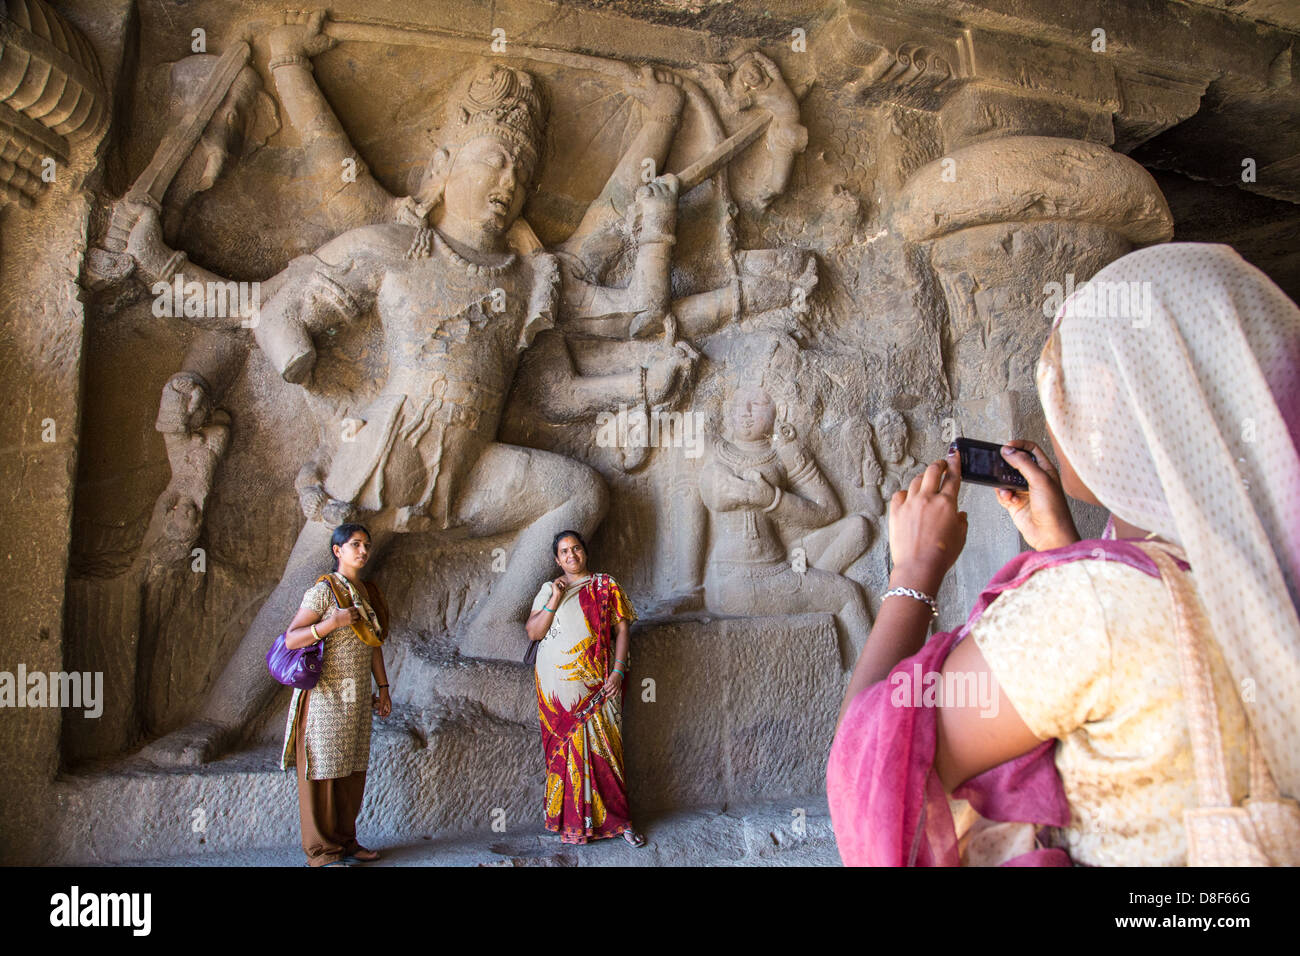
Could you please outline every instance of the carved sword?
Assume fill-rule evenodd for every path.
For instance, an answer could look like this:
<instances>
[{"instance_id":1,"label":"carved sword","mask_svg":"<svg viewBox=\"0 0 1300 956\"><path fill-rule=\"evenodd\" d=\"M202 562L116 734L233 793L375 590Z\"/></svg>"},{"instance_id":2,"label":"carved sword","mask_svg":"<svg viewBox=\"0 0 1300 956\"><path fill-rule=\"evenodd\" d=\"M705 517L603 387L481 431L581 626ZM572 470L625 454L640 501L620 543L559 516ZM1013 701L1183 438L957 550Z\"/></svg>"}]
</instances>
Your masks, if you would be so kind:
<instances>
[{"instance_id":1,"label":"carved sword","mask_svg":"<svg viewBox=\"0 0 1300 956\"><path fill-rule=\"evenodd\" d=\"M206 81L202 97L185 122L169 130L156 150L151 161L122 198L116 202L101 248L90 250L86 267L92 289L130 275L134 268L134 261L125 253L129 232L127 204L147 204L160 211L163 197L180 167L188 157L250 56L250 45L241 41L230 46L222 54Z\"/></svg>"},{"instance_id":2,"label":"carved sword","mask_svg":"<svg viewBox=\"0 0 1300 956\"><path fill-rule=\"evenodd\" d=\"M772 114L766 113L750 120L736 132L712 148L699 159L689 165L676 174L679 181L679 197L684 196L688 191L713 175L755 141L765 130L772 120Z\"/></svg>"}]
</instances>

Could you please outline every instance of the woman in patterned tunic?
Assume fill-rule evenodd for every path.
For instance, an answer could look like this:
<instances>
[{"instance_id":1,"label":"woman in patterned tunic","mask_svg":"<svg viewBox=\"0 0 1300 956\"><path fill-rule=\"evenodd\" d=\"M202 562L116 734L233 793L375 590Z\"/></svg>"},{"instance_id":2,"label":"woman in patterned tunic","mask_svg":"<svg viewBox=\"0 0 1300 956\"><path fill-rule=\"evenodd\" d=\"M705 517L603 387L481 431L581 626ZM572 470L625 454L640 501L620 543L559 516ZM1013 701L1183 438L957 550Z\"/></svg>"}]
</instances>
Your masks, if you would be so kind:
<instances>
[{"instance_id":1,"label":"woman in patterned tunic","mask_svg":"<svg viewBox=\"0 0 1300 956\"><path fill-rule=\"evenodd\" d=\"M540 587L525 628L529 639L537 642L535 682L547 772L544 809L546 829L560 833L563 843L581 844L621 834L635 848L646 842L630 823L622 747L621 714L629 646L629 627L636 614L621 588L610 575L588 572L586 544L577 531L562 531L552 541L556 563L565 573Z\"/></svg>"},{"instance_id":2,"label":"woman in patterned tunic","mask_svg":"<svg viewBox=\"0 0 1300 956\"><path fill-rule=\"evenodd\" d=\"M331 535L336 568L307 591L285 637L286 647L293 649L325 641L320 680L311 691L295 690L289 710L281 768L297 767L302 844L310 866L345 865L376 860L380 854L357 843L355 823L363 798L369 755L372 709L385 718L391 711L391 701L380 641L387 635L388 611L378 586L359 578L370 551L370 533L360 524L342 524ZM377 697L370 694L371 674L379 688Z\"/></svg>"}]
</instances>

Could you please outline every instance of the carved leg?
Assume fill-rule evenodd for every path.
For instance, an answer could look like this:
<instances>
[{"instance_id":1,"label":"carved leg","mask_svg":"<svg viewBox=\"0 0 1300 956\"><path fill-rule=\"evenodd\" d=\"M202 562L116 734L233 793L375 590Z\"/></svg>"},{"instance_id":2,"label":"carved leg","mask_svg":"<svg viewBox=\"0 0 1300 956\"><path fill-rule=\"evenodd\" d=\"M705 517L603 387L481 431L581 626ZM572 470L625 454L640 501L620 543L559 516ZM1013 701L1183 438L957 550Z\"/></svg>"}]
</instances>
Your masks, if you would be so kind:
<instances>
[{"instance_id":1,"label":"carved leg","mask_svg":"<svg viewBox=\"0 0 1300 956\"><path fill-rule=\"evenodd\" d=\"M492 443L476 463L455 510L457 523L467 526L475 536L486 536L520 528L504 573L499 576L485 602L459 636L459 653L474 657L517 661L526 647L523 626L532 599L541 583L558 575L551 547L553 535L569 528L589 537L603 518L608 505L608 492L600 476L586 465L553 453Z\"/></svg>"},{"instance_id":2,"label":"carved leg","mask_svg":"<svg viewBox=\"0 0 1300 956\"><path fill-rule=\"evenodd\" d=\"M151 744L141 753L149 760L163 766L190 766L212 761L239 744L246 727L270 705L282 688L267 673L265 655L276 635L288 626L304 595L318 576L332 568L330 541L333 529L318 521L309 521L302 527L279 583L263 604L209 694L197 720ZM377 521L366 525L372 533L371 563L377 561L386 542L391 538L391 531Z\"/></svg>"},{"instance_id":3,"label":"carved leg","mask_svg":"<svg viewBox=\"0 0 1300 956\"><path fill-rule=\"evenodd\" d=\"M802 541L809 566L842 575L868 548L871 534L871 524L861 514L851 514L834 523L807 534Z\"/></svg>"},{"instance_id":4,"label":"carved leg","mask_svg":"<svg viewBox=\"0 0 1300 956\"><path fill-rule=\"evenodd\" d=\"M789 593L787 600L787 613L801 613L815 611L831 612L835 614L842 666L846 669L851 667L867 638L871 625L870 613L861 587L854 581L842 575L810 567L797 578L801 579Z\"/></svg>"}]
</instances>

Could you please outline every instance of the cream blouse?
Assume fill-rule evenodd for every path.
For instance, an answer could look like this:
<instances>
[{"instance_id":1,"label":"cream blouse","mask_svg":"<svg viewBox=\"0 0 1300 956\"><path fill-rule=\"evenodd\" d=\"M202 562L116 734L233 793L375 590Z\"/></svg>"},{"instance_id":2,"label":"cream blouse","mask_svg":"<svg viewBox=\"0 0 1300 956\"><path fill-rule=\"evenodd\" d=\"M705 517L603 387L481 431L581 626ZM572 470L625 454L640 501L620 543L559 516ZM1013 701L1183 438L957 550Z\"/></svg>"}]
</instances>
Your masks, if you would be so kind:
<instances>
[{"instance_id":1,"label":"cream blouse","mask_svg":"<svg viewBox=\"0 0 1300 956\"><path fill-rule=\"evenodd\" d=\"M1193 760L1183 696L1172 606L1162 580L1118 561L1084 559L1044 569L1017 588L999 595L970 631L1007 700L1039 739L1059 738L1054 758L1072 811L1069 826L1051 832L1050 844L1064 848L1076 863L1088 865L1186 865L1183 809L1197 807ZM1230 786L1234 802L1247 794L1248 738L1240 696L1254 689L1235 684L1216 645L1209 641L1207 656L1214 680ZM1164 545L1175 557L1186 559L1176 546Z\"/></svg>"}]
</instances>

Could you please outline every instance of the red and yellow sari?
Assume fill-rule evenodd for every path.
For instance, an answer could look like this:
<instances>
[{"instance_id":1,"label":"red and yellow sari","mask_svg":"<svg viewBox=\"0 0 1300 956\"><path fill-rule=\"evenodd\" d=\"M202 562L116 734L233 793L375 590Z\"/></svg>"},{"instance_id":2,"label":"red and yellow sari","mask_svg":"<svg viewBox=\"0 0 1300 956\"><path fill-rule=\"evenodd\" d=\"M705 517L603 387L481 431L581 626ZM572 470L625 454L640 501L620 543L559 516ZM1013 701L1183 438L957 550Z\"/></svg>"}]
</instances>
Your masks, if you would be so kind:
<instances>
[{"instance_id":1,"label":"red and yellow sari","mask_svg":"<svg viewBox=\"0 0 1300 956\"><path fill-rule=\"evenodd\" d=\"M552 626L538 646L535 675L540 724L547 770L545 790L545 823L547 830L560 833L562 842L578 844L618 835L630 827L621 732L622 687L617 695L605 695L603 686L614 666L614 627L620 620L635 621L635 612L619 585L607 574L593 574L569 586L560 601ZM539 610L551 597L552 587L550 581L540 588L532 607Z\"/></svg>"}]
</instances>

